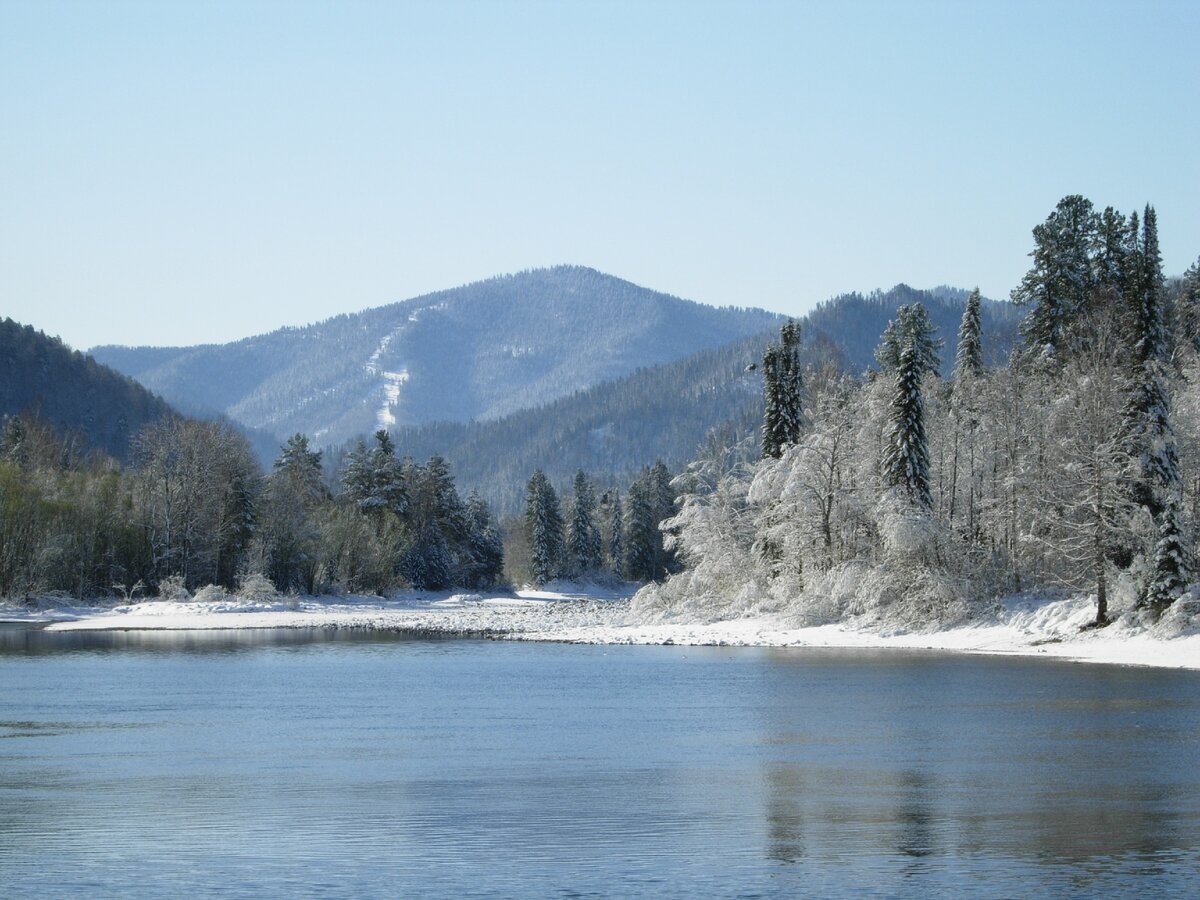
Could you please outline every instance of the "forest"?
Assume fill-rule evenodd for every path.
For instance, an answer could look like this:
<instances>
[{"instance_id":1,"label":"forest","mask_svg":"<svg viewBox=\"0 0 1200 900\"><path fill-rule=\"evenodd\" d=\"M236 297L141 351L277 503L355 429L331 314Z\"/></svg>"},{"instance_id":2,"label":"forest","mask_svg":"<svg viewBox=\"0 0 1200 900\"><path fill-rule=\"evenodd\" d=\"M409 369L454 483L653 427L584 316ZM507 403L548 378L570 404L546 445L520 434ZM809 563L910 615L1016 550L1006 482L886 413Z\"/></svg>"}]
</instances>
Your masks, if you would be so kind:
<instances>
[{"instance_id":1,"label":"forest","mask_svg":"<svg viewBox=\"0 0 1200 900\"><path fill-rule=\"evenodd\" d=\"M180 600L202 590L208 599L226 592L359 593L389 594L402 588L491 590L510 581L541 584L557 578L660 578L671 564L658 523L672 512L671 474L662 463L644 468L628 488L626 505L614 487L597 500L591 479L577 471L570 500L564 505L540 470L531 479L527 514L499 524L478 492L461 498L445 460L436 455L423 464L399 455L388 431L379 430L370 443L359 441L330 478L305 435L295 434L282 448L270 471L263 474L245 438L229 424L167 416L145 427L134 439L128 466L99 451L83 453L52 426L30 413L8 418L0 436L0 597L29 600L55 593L81 598L156 596Z\"/></svg>"},{"instance_id":2,"label":"forest","mask_svg":"<svg viewBox=\"0 0 1200 900\"><path fill-rule=\"evenodd\" d=\"M1034 229L1030 267L1011 299L1026 311L1019 346L1003 365L991 367L978 292L965 305L953 359L943 359L943 343L921 303L904 306L883 332L876 353L878 367L863 377L801 363L795 324L788 324L764 356L765 408L761 438L733 446L716 445L678 477L679 508L663 529L684 570L638 593L634 607L645 617L691 616L714 620L761 612L781 612L806 625L862 616L899 629L959 624L986 613L1000 597L1028 592L1082 592L1094 598L1096 628L1123 614L1139 622L1197 613L1189 588L1200 523L1200 262L1176 280L1163 277L1155 208L1126 216L1072 194Z\"/></svg>"}]
</instances>

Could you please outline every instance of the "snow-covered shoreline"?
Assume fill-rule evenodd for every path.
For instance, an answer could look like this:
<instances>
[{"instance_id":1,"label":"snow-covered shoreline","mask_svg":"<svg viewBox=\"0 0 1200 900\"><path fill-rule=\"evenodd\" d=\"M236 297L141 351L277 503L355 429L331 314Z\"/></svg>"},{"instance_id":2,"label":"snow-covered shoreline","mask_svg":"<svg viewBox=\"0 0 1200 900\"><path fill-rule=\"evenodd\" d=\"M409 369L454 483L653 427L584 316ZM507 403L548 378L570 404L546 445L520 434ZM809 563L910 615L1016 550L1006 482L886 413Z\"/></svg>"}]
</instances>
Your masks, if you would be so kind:
<instances>
[{"instance_id":1,"label":"snow-covered shoreline","mask_svg":"<svg viewBox=\"0 0 1200 900\"><path fill-rule=\"evenodd\" d=\"M857 622L800 627L778 617L760 616L706 623L633 621L628 591L558 585L552 590L489 594L407 593L386 600L376 597L273 598L249 600L231 596L220 600L151 600L108 607L60 606L37 610L0 606L0 621L37 627L50 631L247 629L323 627L404 631L566 643L921 650L1037 657L1084 662L1194 669L1200 669L1200 633L1166 638L1117 623L1102 630L1080 631L1092 613L1086 597L1043 601L1014 597L992 621L928 632L885 632Z\"/></svg>"}]
</instances>

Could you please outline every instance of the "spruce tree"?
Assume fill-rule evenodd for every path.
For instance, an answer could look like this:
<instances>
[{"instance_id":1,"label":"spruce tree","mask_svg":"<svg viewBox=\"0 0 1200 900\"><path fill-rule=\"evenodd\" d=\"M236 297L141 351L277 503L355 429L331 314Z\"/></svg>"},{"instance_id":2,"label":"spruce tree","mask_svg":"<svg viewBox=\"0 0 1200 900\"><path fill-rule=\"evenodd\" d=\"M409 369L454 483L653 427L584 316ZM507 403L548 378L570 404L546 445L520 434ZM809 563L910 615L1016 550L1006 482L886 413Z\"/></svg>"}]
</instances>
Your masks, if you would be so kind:
<instances>
[{"instance_id":1,"label":"spruce tree","mask_svg":"<svg viewBox=\"0 0 1200 900\"><path fill-rule=\"evenodd\" d=\"M955 380L960 382L965 378L980 376L983 371L982 325L981 314L981 295L977 286L969 296L960 325L955 364Z\"/></svg>"},{"instance_id":2,"label":"spruce tree","mask_svg":"<svg viewBox=\"0 0 1200 900\"><path fill-rule=\"evenodd\" d=\"M549 582L560 574L563 554L563 525L557 495L543 471L538 468L530 479L527 492L526 524L531 550L531 574L534 584L540 585Z\"/></svg>"},{"instance_id":3,"label":"spruce tree","mask_svg":"<svg viewBox=\"0 0 1200 900\"><path fill-rule=\"evenodd\" d=\"M913 342L918 367L922 376L926 373L935 373L941 368L940 353L944 342L935 336L937 331L923 303L914 303L899 307L896 317L889 322L875 355L882 371L890 375L896 372L904 345L908 342Z\"/></svg>"},{"instance_id":4,"label":"spruce tree","mask_svg":"<svg viewBox=\"0 0 1200 900\"><path fill-rule=\"evenodd\" d=\"M641 474L631 485L627 493L627 501L625 509L625 573L630 580L644 582L652 581L655 577L656 551L655 545L660 536L658 531L654 508L654 501L649 470L645 468Z\"/></svg>"},{"instance_id":5,"label":"spruce tree","mask_svg":"<svg viewBox=\"0 0 1200 900\"><path fill-rule=\"evenodd\" d=\"M1177 505L1169 501L1164 507L1159 522L1158 540L1155 551L1153 576L1139 605L1159 614L1174 602L1187 589L1190 568L1188 551L1179 526Z\"/></svg>"},{"instance_id":6,"label":"spruce tree","mask_svg":"<svg viewBox=\"0 0 1200 900\"><path fill-rule=\"evenodd\" d=\"M575 576L596 572L601 566L601 541L599 529L595 523L595 500L593 488L583 471L579 469L574 480L574 495L573 512L567 542L567 548L571 574Z\"/></svg>"},{"instance_id":7,"label":"spruce tree","mask_svg":"<svg viewBox=\"0 0 1200 900\"><path fill-rule=\"evenodd\" d=\"M1046 221L1033 229L1035 247L1031 254L1033 264L1011 296L1014 303L1033 307L1020 328L1029 348L1054 355L1066 350L1068 331L1087 304L1095 283L1090 251L1095 242L1096 216L1091 202L1078 194L1062 198Z\"/></svg>"},{"instance_id":8,"label":"spruce tree","mask_svg":"<svg viewBox=\"0 0 1200 900\"><path fill-rule=\"evenodd\" d=\"M804 426L802 403L803 387L803 375L800 357L801 329L799 323L789 319L781 328L779 343L769 345L763 357L764 391L763 458L779 458L785 448L798 442Z\"/></svg>"},{"instance_id":9,"label":"spruce tree","mask_svg":"<svg viewBox=\"0 0 1200 900\"><path fill-rule=\"evenodd\" d=\"M1124 296L1128 287L1127 222L1122 214L1109 205L1098 218L1093 241L1093 277L1097 287L1110 292L1119 298Z\"/></svg>"},{"instance_id":10,"label":"spruce tree","mask_svg":"<svg viewBox=\"0 0 1200 900\"><path fill-rule=\"evenodd\" d=\"M924 407L921 386L921 371L915 346L910 339L903 347L896 374L894 398L891 407L891 432L883 459L885 482L889 487L899 487L915 502L927 508L932 505L929 477L929 459L924 420Z\"/></svg>"},{"instance_id":11,"label":"spruce tree","mask_svg":"<svg viewBox=\"0 0 1200 900\"><path fill-rule=\"evenodd\" d=\"M611 571L617 574L623 573L625 569L623 505L619 494L614 490L611 496L609 525L610 529L608 549L608 561Z\"/></svg>"},{"instance_id":12,"label":"spruce tree","mask_svg":"<svg viewBox=\"0 0 1200 900\"><path fill-rule=\"evenodd\" d=\"M1179 330L1178 343L1182 346L1189 347L1196 352L1200 352L1200 258L1185 273L1182 291L1179 302L1180 306L1176 317Z\"/></svg>"},{"instance_id":13,"label":"spruce tree","mask_svg":"<svg viewBox=\"0 0 1200 900\"><path fill-rule=\"evenodd\" d=\"M503 544L487 503L477 492L473 491L466 502L467 536L466 540L467 560L464 566L464 582L467 587L478 589L495 587L502 580L504 563Z\"/></svg>"},{"instance_id":14,"label":"spruce tree","mask_svg":"<svg viewBox=\"0 0 1200 900\"><path fill-rule=\"evenodd\" d=\"M1161 258L1158 248L1156 215L1153 207L1147 206L1142 220L1137 291L1132 311L1132 334L1134 361L1131 380L1133 385L1127 413L1129 438L1133 455L1139 462L1139 473L1132 487L1133 500L1138 505L1148 509L1158 522L1167 501L1178 493L1179 485L1178 461L1173 428L1170 419L1170 398L1166 376L1167 350Z\"/></svg>"}]
</instances>

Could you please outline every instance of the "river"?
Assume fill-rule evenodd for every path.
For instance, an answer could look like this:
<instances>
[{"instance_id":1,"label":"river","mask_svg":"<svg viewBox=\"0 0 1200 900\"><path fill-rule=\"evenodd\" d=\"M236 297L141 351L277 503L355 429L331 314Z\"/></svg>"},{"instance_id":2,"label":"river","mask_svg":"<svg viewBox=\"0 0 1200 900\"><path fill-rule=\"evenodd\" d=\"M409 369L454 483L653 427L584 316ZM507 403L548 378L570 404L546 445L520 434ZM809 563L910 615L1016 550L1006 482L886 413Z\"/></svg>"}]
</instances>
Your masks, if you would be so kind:
<instances>
[{"instance_id":1,"label":"river","mask_svg":"<svg viewBox=\"0 0 1200 900\"><path fill-rule=\"evenodd\" d=\"M434 640L343 629L176 632L55 633L10 629L0 633L0 885L5 896L334 896L561 897L1022 896L1176 896L1200 893L1200 673L908 651L581 646L473 640Z\"/></svg>"}]
</instances>

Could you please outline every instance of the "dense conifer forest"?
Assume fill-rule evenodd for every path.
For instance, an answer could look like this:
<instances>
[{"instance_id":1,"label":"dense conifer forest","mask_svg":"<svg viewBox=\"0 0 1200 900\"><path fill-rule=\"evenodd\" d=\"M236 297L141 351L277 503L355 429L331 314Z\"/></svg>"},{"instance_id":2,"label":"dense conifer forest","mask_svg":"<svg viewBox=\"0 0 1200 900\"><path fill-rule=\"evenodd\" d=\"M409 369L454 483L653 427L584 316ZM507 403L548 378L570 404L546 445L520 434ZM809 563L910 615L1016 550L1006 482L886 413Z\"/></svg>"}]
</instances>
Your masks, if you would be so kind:
<instances>
[{"instance_id":1,"label":"dense conifer forest","mask_svg":"<svg viewBox=\"0 0 1200 900\"><path fill-rule=\"evenodd\" d=\"M859 378L829 366L807 366L797 379L788 325L764 357L767 403L761 436L736 448L718 446L692 463L674 484L682 495L677 513L663 525L684 571L639 593L636 606L643 615L723 618L761 611L783 612L811 625L863 614L895 627L934 627L984 616L997 597L1028 591L1083 591L1094 597L1096 627L1122 613L1137 621L1197 614L1189 587L1200 525L1200 263L1171 281L1162 272L1154 207L1127 215L1075 195L1066 197L1033 232L1032 264L1011 299L1025 311L1021 345L1001 366L987 363L996 356L977 291L964 307L954 351L948 352L923 303L905 304L883 331L876 352L879 368ZM757 447L761 459L746 463L750 447Z\"/></svg>"}]
</instances>

